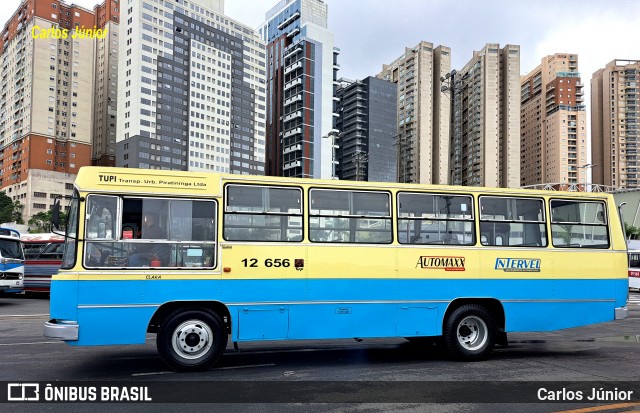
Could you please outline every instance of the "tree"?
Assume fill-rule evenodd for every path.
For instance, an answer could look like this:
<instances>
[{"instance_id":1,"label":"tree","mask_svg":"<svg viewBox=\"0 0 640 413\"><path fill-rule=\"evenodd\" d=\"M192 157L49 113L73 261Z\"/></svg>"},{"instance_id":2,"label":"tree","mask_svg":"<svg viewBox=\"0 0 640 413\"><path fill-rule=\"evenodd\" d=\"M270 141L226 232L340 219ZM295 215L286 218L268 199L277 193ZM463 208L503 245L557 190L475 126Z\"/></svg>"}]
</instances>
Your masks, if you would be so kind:
<instances>
[{"instance_id":1,"label":"tree","mask_svg":"<svg viewBox=\"0 0 640 413\"><path fill-rule=\"evenodd\" d=\"M625 229L625 234L627 239L637 239L640 235L640 228L624 223Z\"/></svg>"},{"instance_id":2,"label":"tree","mask_svg":"<svg viewBox=\"0 0 640 413\"><path fill-rule=\"evenodd\" d=\"M40 212L32 216L32 218L27 222L30 228L30 232L34 233L45 232L52 232L52 226L51 222L52 210L48 210L45 212ZM60 214L60 222L63 223L63 227L58 230L64 230L64 223L66 223L66 214L61 211Z\"/></svg>"},{"instance_id":3,"label":"tree","mask_svg":"<svg viewBox=\"0 0 640 413\"><path fill-rule=\"evenodd\" d=\"M13 220L14 203L9 196L7 196L5 192L1 190L0 195L0 223L12 222Z\"/></svg>"},{"instance_id":4,"label":"tree","mask_svg":"<svg viewBox=\"0 0 640 413\"><path fill-rule=\"evenodd\" d=\"M12 218L11 222L15 222L18 224L24 224L24 221L22 217L22 213L24 206L20 202L16 200L13 204Z\"/></svg>"}]
</instances>

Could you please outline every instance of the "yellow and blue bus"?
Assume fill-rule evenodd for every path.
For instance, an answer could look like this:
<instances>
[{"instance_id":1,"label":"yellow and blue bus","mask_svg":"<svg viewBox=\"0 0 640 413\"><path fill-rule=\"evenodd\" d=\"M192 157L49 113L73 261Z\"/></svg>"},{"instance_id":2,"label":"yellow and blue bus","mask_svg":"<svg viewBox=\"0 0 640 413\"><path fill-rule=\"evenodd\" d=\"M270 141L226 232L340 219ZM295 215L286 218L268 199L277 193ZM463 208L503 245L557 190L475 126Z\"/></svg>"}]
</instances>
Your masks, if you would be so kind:
<instances>
[{"instance_id":1,"label":"yellow and blue bus","mask_svg":"<svg viewBox=\"0 0 640 413\"><path fill-rule=\"evenodd\" d=\"M552 331L627 317L627 252L620 217L611 194L299 179L118 168L84 167L79 172L69 206L62 269L51 279L51 319L44 326L44 336L80 346L145 343L147 332L156 333L157 348L164 361L175 370L207 369L219 360L229 341L403 337L408 339L438 337L455 358L473 360L485 358L496 344L505 343L509 332Z\"/></svg>"}]
</instances>

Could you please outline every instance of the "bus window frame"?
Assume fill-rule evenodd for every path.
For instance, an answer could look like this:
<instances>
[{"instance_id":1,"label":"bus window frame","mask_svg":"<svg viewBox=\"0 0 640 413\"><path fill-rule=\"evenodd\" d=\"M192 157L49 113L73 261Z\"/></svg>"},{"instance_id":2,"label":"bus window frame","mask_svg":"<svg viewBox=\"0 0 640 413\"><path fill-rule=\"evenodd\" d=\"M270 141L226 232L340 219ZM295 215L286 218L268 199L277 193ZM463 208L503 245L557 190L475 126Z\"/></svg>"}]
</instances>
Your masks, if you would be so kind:
<instances>
[{"instance_id":1,"label":"bus window frame","mask_svg":"<svg viewBox=\"0 0 640 413\"><path fill-rule=\"evenodd\" d=\"M480 194L478 197L478 224L479 234L478 241L482 247L501 248L547 248L552 245L549 238L550 229L547 224L550 220L550 216L547 212L547 208L548 200L543 197L528 196L506 195ZM482 222L495 223L505 223L510 224L514 223L519 224L536 224L541 225L544 229L544 235L546 243L543 245L528 245L484 244L482 241ZM492 219L482 219L482 198L495 198L512 199L542 201L542 221L519 220L507 219L500 220Z\"/></svg>"},{"instance_id":2,"label":"bus window frame","mask_svg":"<svg viewBox=\"0 0 640 413\"><path fill-rule=\"evenodd\" d=\"M309 231L309 242L315 244L350 245L369 245L373 246L380 245L390 245L394 243L394 232L395 234L393 197L391 191L373 189L369 190L365 189L349 189L326 187L309 187L307 191L308 197L307 224ZM390 240L387 242L380 242L376 243L355 241L354 242L332 241L316 241L311 239L311 218L323 218L321 217L334 218L362 219L371 218L388 219L390 222ZM356 193L375 193L387 195L389 205L388 210L388 216L346 215L313 214L311 211L311 205L312 191L336 191Z\"/></svg>"},{"instance_id":3,"label":"bus window frame","mask_svg":"<svg viewBox=\"0 0 640 413\"><path fill-rule=\"evenodd\" d=\"M80 196L78 189L74 187L74 191L69 202L68 213L66 221L64 237L65 235L65 246L63 252L60 269L72 269L77 264L78 258L78 243L83 240L79 237L81 209L84 210L85 198ZM69 236L69 230L72 226L71 221L73 211L75 211L75 222L73 223L75 226L75 236ZM64 264L68 261L65 259L69 247L73 247L73 259L66 265ZM72 206L75 201L76 205L76 209L72 209ZM74 245L71 246L71 241Z\"/></svg>"},{"instance_id":4,"label":"bus window frame","mask_svg":"<svg viewBox=\"0 0 640 413\"><path fill-rule=\"evenodd\" d=\"M128 271L133 270L147 270L151 268L163 270L179 270L183 269L196 270L215 270L218 266L219 262L218 251L218 220L219 216L218 211L218 200L213 198L173 197L164 195L156 196L152 194L143 194L139 195L123 194L116 195L100 193L94 193L87 195L87 199L91 196L116 197L117 201L117 214L115 218L115 237L109 238L94 238L90 239L86 238L87 226L84 229L85 234L82 258L82 267L89 270L115 270L115 269ZM141 244L149 244L150 240L142 239L129 239L122 236L123 219L124 209L123 204L125 199L142 200L146 199L163 200L167 202L167 218L170 218L170 205L171 201L191 201L212 202L214 209L212 215L214 219L214 240L210 241L178 240L172 240L168 238L168 232L165 238L159 240L153 239L151 243L165 244L170 246L177 245L183 245L187 247L201 245L199 246L209 245L213 246L213 253L211 265L198 267L194 266L179 266L141 267L125 265L124 266L116 265L88 265L87 259L89 255L88 251L89 243L93 243L126 244L130 245ZM84 217L86 222L86 209ZM129 251L127 259L131 254Z\"/></svg>"},{"instance_id":5,"label":"bus window frame","mask_svg":"<svg viewBox=\"0 0 640 413\"><path fill-rule=\"evenodd\" d=\"M122 213L122 201L121 203L122 196L108 194L96 193L90 193L85 198L84 228L83 240L92 242L97 241L115 241L119 240L119 235L118 230ZM111 219L114 221L114 226L113 233L111 238L104 237L104 238L97 237L93 238L88 237L90 215L87 211L90 200L95 197L112 198L116 199L116 206L115 217Z\"/></svg>"},{"instance_id":6,"label":"bus window frame","mask_svg":"<svg viewBox=\"0 0 640 413\"><path fill-rule=\"evenodd\" d=\"M399 245L417 246L418 247L428 245L441 245L467 247L475 246L478 241L476 230L475 207L476 202L473 194L467 193L457 193L437 192L423 191L425 192L415 191L397 191L396 196L395 221L397 225L395 234ZM472 229L471 233L473 240L470 244L460 243L422 243L400 242L400 220L422 221L427 220L441 222L449 221L466 223L468 222L472 224ZM447 218L415 217L400 217L400 195L420 195L443 196L456 196L465 197L470 199L470 218Z\"/></svg>"},{"instance_id":7,"label":"bus window frame","mask_svg":"<svg viewBox=\"0 0 640 413\"><path fill-rule=\"evenodd\" d=\"M258 243L302 243L306 237L304 221L305 195L304 187L293 185L289 186L285 185L274 185L256 184L233 182L224 183L224 205L222 211L222 239L227 242ZM300 226L301 236L299 240L290 240L286 239L280 240L261 240L227 239L226 234L227 224L225 219L227 214L232 215L256 215L288 217L299 217L301 224ZM282 212L268 212L246 211L228 211L229 196L228 192L229 188L234 186L259 188L278 189L293 189L298 191L300 195L300 214L294 214Z\"/></svg>"},{"instance_id":8,"label":"bus window frame","mask_svg":"<svg viewBox=\"0 0 640 413\"><path fill-rule=\"evenodd\" d=\"M48 254L57 253L54 251L49 251L53 248L61 248L64 244L64 240L48 240L28 241L22 240L23 248L28 245L42 245L42 247L36 254L30 252L27 259L27 254L25 251L25 259L30 261L35 260L42 260L49 257L43 257L43 254ZM63 255L63 250L58 253ZM62 260L62 256L58 259ZM59 258L53 258L56 260Z\"/></svg>"},{"instance_id":9,"label":"bus window frame","mask_svg":"<svg viewBox=\"0 0 640 413\"><path fill-rule=\"evenodd\" d=\"M549 224L551 235L551 244L554 248L563 249L573 248L578 249L584 249L607 250L612 248L613 243L611 237L611 225L608 210L607 199L581 199L577 200L568 198L551 197L548 199L549 217ZM558 225L570 223L571 224L576 224L575 222L566 222L562 221L554 222L553 219L552 205L553 201L558 201L582 203L598 203L603 205L602 211L604 215L603 224L587 224L581 221L578 224L584 226L603 226L606 231L606 235L607 246L605 247L590 246L586 245L572 246L572 244L566 245L568 246L555 245L553 241L553 225Z\"/></svg>"}]
</instances>

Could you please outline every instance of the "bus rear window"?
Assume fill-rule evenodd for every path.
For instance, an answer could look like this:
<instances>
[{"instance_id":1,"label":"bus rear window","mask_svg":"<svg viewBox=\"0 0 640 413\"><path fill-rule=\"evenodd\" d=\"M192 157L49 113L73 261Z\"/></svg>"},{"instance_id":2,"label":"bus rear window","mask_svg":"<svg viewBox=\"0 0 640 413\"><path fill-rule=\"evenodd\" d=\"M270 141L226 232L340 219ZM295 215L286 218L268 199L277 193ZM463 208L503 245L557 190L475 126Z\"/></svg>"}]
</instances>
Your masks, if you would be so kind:
<instances>
[{"instance_id":1,"label":"bus rear window","mask_svg":"<svg viewBox=\"0 0 640 413\"><path fill-rule=\"evenodd\" d=\"M563 248L594 248L605 249L609 248L609 240L605 210L605 203L600 201L553 200L551 200L551 222L552 240L554 247Z\"/></svg>"}]
</instances>

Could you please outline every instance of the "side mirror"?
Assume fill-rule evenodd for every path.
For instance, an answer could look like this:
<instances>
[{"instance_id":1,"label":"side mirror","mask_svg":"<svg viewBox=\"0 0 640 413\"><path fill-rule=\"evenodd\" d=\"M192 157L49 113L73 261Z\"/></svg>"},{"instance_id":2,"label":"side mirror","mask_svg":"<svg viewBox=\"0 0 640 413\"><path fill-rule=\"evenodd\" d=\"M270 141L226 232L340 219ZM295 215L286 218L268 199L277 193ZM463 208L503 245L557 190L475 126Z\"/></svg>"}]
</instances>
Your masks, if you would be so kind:
<instances>
[{"instance_id":1,"label":"side mirror","mask_svg":"<svg viewBox=\"0 0 640 413\"><path fill-rule=\"evenodd\" d=\"M60 197L56 197L54 203L52 210L51 217L51 223L54 229L59 229L60 227Z\"/></svg>"}]
</instances>

